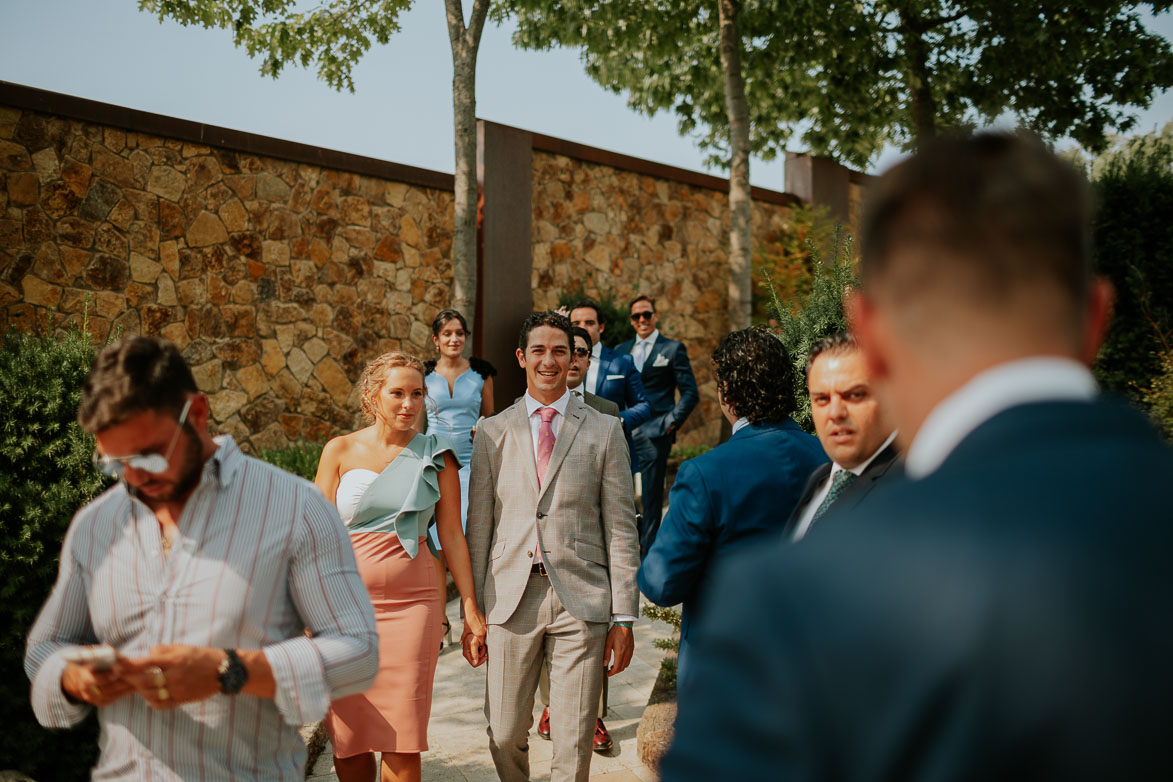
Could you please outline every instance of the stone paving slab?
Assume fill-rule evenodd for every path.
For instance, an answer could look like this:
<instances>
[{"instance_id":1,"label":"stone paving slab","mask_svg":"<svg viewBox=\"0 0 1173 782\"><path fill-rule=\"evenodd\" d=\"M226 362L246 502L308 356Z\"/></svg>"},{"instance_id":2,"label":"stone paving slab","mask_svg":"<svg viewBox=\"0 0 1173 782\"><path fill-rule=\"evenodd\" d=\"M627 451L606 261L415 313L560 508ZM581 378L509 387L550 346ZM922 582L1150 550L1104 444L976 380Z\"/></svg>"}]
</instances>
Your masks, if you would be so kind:
<instances>
[{"instance_id":1,"label":"stone paving slab","mask_svg":"<svg viewBox=\"0 0 1173 782\"><path fill-rule=\"evenodd\" d=\"M429 751L422 755L422 779L440 782L495 782L497 776L489 754L484 709L485 668L472 669L464 659L457 642L441 652L437 668L429 730ZM608 717L604 720L616 744L610 753L594 754L590 779L610 782L654 782L656 776L639 761L636 746L636 730L657 676L664 652L653 645L654 640L670 638L671 629L666 623L652 621L641 616L634 626L636 649L632 663L624 672L611 679ZM536 725L542 706L535 704L534 727L530 732L531 778L537 780L549 779L553 744L536 736ZM309 778L313 782L336 782L328 744ZM454 639L461 628L458 599L447 604L447 613L453 627Z\"/></svg>"}]
</instances>

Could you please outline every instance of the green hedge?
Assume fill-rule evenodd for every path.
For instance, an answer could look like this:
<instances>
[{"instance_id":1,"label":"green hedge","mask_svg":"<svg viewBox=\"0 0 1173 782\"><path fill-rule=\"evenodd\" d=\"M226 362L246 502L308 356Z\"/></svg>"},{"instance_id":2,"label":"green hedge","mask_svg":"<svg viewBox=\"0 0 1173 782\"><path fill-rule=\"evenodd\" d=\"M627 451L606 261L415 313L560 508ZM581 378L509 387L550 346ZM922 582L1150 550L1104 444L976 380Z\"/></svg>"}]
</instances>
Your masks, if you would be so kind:
<instances>
[{"instance_id":1,"label":"green hedge","mask_svg":"<svg viewBox=\"0 0 1173 782\"><path fill-rule=\"evenodd\" d=\"M284 448L262 450L256 455L262 460L308 480L313 481L324 444L303 441Z\"/></svg>"},{"instance_id":2,"label":"green hedge","mask_svg":"<svg viewBox=\"0 0 1173 782\"><path fill-rule=\"evenodd\" d=\"M0 345L0 570L5 574L0 584L0 712L5 715L4 729L0 731L0 769L18 769L38 780L86 780L97 757L96 720L92 717L73 731L49 731L37 725L29 703L29 683L23 669L24 644L29 630L55 579L63 536L75 511L104 488L104 481L90 463L95 442L75 424L81 384L93 361L94 351L88 336L74 329L61 338L10 331Z\"/></svg>"}]
</instances>

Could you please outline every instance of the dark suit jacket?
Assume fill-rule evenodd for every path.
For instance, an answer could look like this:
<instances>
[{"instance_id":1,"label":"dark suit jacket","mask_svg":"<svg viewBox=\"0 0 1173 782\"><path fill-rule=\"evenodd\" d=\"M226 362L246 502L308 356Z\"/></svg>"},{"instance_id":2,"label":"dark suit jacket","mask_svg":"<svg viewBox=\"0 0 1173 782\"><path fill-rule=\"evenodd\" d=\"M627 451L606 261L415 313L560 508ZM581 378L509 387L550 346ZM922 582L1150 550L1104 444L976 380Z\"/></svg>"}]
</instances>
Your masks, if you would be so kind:
<instances>
[{"instance_id":1,"label":"dark suit jacket","mask_svg":"<svg viewBox=\"0 0 1173 782\"><path fill-rule=\"evenodd\" d=\"M894 443L890 443L872 461L859 477L836 501L835 505L841 505L840 511L857 506L872 490L880 479L891 472L894 476L900 472L900 468L892 469L897 463L898 452ZM806 507L831 472L832 462L821 465L813 472L807 481L800 499L791 513L784 530L785 537L792 537L799 520Z\"/></svg>"},{"instance_id":2,"label":"dark suit jacket","mask_svg":"<svg viewBox=\"0 0 1173 782\"><path fill-rule=\"evenodd\" d=\"M651 407L647 401L640 376L630 355L621 354L605 346L601 346L596 394L617 404L620 409L620 416L624 424L624 433L628 445L632 472L639 471L639 463L632 441L632 432L651 417Z\"/></svg>"},{"instance_id":3,"label":"dark suit jacket","mask_svg":"<svg viewBox=\"0 0 1173 782\"><path fill-rule=\"evenodd\" d=\"M650 420L641 426L641 432L648 437L663 437L670 426L681 426L699 402L699 393L684 343L659 335L656 339L640 373L646 397L651 406L652 414ZM631 354L636 342L633 338L617 346L616 351L623 354ZM676 398L677 389L680 393L680 399Z\"/></svg>"},{"instance_id":4,"label":"dark suit jacket","mask_svg":"<svg viewBox=\"0 0 1173 782\"><path fill-rule=\"evenodd\" d=\"M582 399L586 405L604 414L613 416L622 420L621 412L618 405L611 401L586 391L583 391Z\"/></svg>"},{"instance_id":5,"label":"dark suit jacket","mask_svg":"<svg viewBox=\"0 0 1173 782\"><path fill-rule=\"evenodd\" d=\"M662 766L662 780L1035 780L1172 779L1173 765L1168 733L1173 721L1173 587L1173 505L1169 494L1173 453L1140 414L1115 401L1035 403L1011 408L983 424L963 440L937 471L920 480L884 481L859 508L828 512L828 522L797 546L780 542L757 547L721 569L693 638L693 672L682 691L674 743Z\"/></svg>"},{"instance_id":6,"label":"dark suit jacket","mask_svg":"<svg viewBox=\"0 0 1173 782\"><path fill-rule=\"evenodd\" d=\"M727 442L699 456L682 463L670 493L669 509L638 573L639 588L654 603L668 607L683 602L682 648L688 644L693 619L707 586L707 577L714 564L742 549L778 535L790 508L797 502L805 477L827 458L816 438L801 431L792 419L781 422L750 425L739 430Z\"/></svg>"}]
</instances>

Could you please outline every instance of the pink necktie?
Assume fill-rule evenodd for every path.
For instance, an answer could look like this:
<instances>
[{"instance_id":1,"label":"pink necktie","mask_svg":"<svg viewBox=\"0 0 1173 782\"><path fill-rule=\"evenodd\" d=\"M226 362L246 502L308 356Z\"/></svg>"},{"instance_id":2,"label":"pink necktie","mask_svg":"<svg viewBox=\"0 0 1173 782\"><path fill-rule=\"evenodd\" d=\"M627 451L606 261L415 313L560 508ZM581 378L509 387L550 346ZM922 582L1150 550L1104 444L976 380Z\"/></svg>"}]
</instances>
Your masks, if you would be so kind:
<instances>
[{"instance_id":1,"label":"pink necktie","mask_svg":"<svg viewBox=\"0 0 1173 782\"><path fill-rule=\"evenodd\" d=\"M539 409L541 419L537 447L537 474L540 488L543 483L547 467L555 443L555 439L552 429L552 422L557 412L553 407L544 407Z\"/></svg>"}]
</instances>

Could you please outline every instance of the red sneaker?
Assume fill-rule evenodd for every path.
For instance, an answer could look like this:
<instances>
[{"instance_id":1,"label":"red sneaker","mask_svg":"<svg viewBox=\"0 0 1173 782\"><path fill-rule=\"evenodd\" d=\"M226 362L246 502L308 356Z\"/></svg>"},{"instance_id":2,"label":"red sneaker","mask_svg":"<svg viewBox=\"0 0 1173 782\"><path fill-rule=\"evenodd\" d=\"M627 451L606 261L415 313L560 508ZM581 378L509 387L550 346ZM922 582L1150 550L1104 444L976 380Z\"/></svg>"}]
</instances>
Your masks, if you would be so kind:
<instances>
[{"instance_id":1,"label":"red sneaker","mask_svg":"<svg viewBox=\"0 0 1173 782\"><path fill-rule=\"evenodd\" d=\"M612 739L601 718L597 719L592 749L596 752L606 752L612 749L613 745Z\"/></svg>"},{"instance_id":2,"label":"red sneaker","mask_svg":"<svg viewBox=\"0 0 1173 782\"><path fill-rule=\"evenodd\" d=\"M539 736L546 740L550 740L550 713L548 705L544 709L538 723L537 731Z\"/></svg>"}]
</instances>

